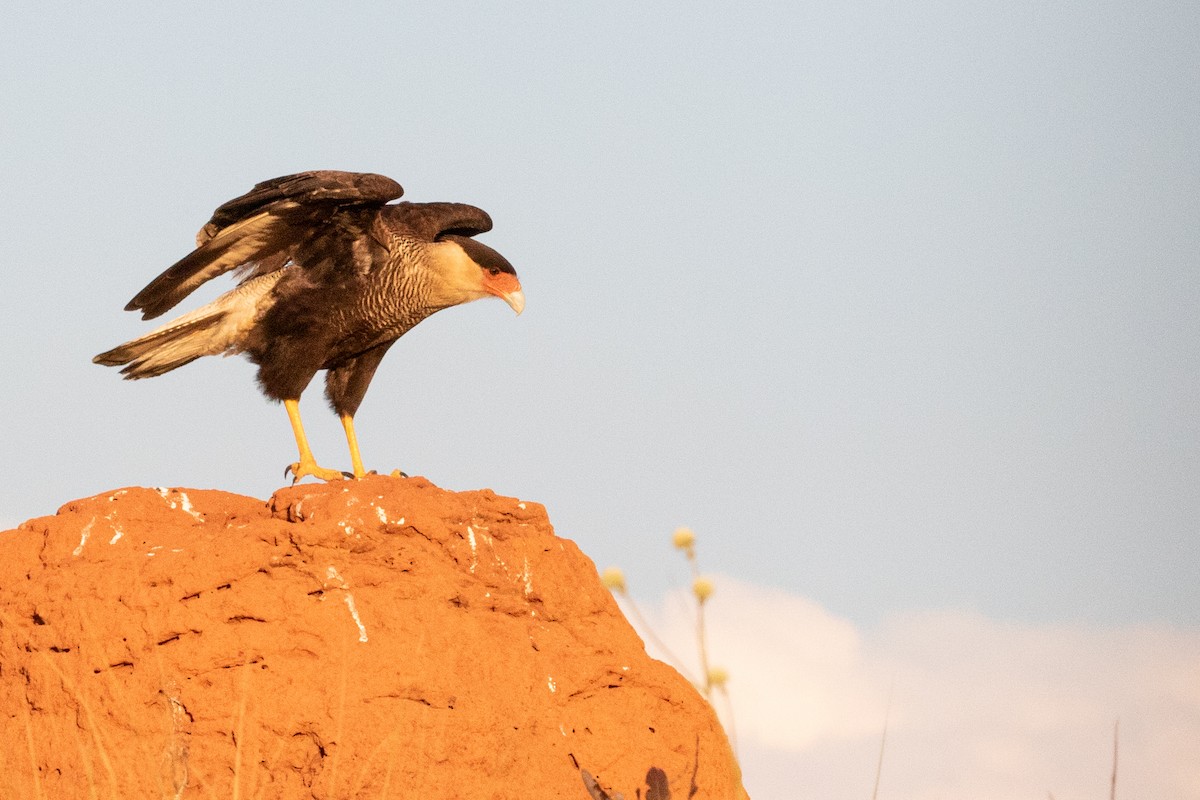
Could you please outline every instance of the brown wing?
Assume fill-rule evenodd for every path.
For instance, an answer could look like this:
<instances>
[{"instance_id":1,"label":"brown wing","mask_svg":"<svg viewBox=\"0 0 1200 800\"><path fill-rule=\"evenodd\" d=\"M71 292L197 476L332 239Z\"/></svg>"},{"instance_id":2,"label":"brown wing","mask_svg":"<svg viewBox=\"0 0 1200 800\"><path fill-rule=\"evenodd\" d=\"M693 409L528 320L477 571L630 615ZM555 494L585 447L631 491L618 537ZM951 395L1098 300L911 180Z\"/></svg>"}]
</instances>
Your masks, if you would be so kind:
<instances>
[{"instance_id":1,"label":"brown wing","mask_svg":"<svg viewBox=\"0 0 1200 800\"><path fill-rule=\"evenodd\" d=\"M479 208L465 204L444 202L422 203L401 202L388 206L380 218L390 230L426 241L434 241L448 235L474 236L492 230L492 221L488 214Z\"/></svg>"},{"instance_id":2,"label":"brown wing","mask_svg":"<svg viewBox=\"0 0 1200 800\"><path fill-rule=\"evenodd\" d=\"M205 282L233 269L249 273L248 277L277 270L306 250L315 249L326 259L333 253L344 252L351 259L363 249L353 247L354 240L364 235L363 212L374 211L402 195L401 185L382 175L333 171L315 171L281 177L257 184L251 191L220 206L197 236L197 248L157 277L131 300L125 310L142 310L143 319L157 318Z\"/></svg>"}]
</instances>

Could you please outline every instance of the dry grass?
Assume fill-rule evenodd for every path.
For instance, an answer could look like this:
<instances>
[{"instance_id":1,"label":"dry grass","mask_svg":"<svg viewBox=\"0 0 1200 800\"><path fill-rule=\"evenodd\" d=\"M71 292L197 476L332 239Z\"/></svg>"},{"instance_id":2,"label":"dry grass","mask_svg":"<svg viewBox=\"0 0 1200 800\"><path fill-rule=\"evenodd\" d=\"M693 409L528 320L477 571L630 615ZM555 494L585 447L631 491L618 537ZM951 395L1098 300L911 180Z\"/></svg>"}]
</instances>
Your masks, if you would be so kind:
<instances>
[{"instance_id":1,"label":"dry grass","mask_svg":"<svg viewBox=\"0 0 1200 800\"><path fill-rule=\"evenodd\" d=\"M623 573L618 568L608 568L600 575L604 585L621 598L636 622L638 628L669 661L674 668L698 690L715 709L714 694L721 694L724 708L718 711L724 725L736 760L737 745L733 706L728 689L729 674L724 668L711 666L710 662L704 609L716 590L713 582L702 575L696 552L696 537L691 529L682 527L675 530L672 537L673 546L684 553L692 578L692 594L695 601L695 632L701 676L697 679L685 665L665 644L655 632L628 591Z\"/></svg>"}]
</instances>

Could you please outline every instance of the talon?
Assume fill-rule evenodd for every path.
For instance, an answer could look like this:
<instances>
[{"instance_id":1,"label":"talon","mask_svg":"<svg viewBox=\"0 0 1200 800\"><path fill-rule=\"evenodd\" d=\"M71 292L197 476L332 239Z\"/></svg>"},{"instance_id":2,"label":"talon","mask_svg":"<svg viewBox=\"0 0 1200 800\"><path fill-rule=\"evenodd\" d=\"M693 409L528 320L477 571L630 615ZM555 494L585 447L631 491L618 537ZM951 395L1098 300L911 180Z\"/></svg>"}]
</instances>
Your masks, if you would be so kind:
<instances>
[{"instance_id":1,"label":"talon","mask_svg":"<svg viewBox=\"0 0 1200 800\"><path fill-rule=\"evenodd\" d=\"M327 482L337 480L343 480L346 474L340 471L321 467L313 461L302 460L288 466L285 471L285 476L290 471L293 475L293 485L305 476L312 476Z\"/></svg>"},{"instance_id":2,"label":"talon","mask_svg":"<svg viewBox=\"0 0 1200 800\"><path fill-rule=\"evenodd\" d=\"M409 476L405 473L398 469L393 469L391 473L390 472L390 477L399 478L408 478Z\"/></svg>"}]
</instances>

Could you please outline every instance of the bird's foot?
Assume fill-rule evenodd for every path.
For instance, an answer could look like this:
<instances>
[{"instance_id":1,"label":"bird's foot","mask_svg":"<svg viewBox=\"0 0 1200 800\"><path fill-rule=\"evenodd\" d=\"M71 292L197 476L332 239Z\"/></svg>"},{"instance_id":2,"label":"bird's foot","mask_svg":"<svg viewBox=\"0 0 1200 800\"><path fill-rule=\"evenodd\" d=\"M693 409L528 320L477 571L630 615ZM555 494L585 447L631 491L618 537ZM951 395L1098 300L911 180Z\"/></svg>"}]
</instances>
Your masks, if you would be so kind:
<instances>
[{"instance_id":1,"label":"bird's foot","mask_svg":"<svg viewBox=\"0 0 1200 800\"><path fill-rule=\"evenodd\" d=\"M346 473L347 477L361 478L367 476L378 476L380 473L376 470L369 470L362 474L357 474L353 475ZM398 478L409 478L408 474L398 469L394 469L389 473L389 477Z\"/></svg>"},{"instance_id":2,"label":"bird's foot","mask_svg":"<svg viewBox=\"0 0 1200 800\"><path fill-rule=\"evenodd\" d=\"M327 482L354 476L337 470L323 468L311 460L302 460L291 464L285 468L284 473L285 478L290 472L293 477L293 485L305 476L312 476Z\"/></svg>"}]
</instances>

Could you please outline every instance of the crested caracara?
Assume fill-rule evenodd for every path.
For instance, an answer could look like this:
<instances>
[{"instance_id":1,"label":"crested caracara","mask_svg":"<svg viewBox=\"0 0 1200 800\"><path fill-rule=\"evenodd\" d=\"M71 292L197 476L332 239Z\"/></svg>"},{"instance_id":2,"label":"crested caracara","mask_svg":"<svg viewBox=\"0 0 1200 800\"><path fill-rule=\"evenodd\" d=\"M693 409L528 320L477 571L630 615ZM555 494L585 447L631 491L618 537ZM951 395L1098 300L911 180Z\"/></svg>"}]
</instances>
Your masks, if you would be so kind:
<instances>
[{"instance_id":1,"label":"crested caracara","mask_svg":"<svg viewBox=\"0 0 1200 800\"><path fill-rule=\"evenodd\" d=\"M237 286L211 303L182 316L145 335L94 357L94 363L120 367L127 380L158 376L206 355L243 353L258 366L258 382L265 396L284 402L298 447L300 459L287 468L297 481L308 474L324 480L341 479L343 472L318 466L307 443L298 409L299 398L318 370L326 370L326 396L346 431L354 477L365 475L352 420L384 354L399 337L436 311L491 295L501 298L520 314L525 300L515 270L502 255L471 237L490 230L493 222L484 211L466 204L392 202L404 193L399 183L377 174L314 170L258 183L251 191L220 206L197 236L197 248L157 277L130 301L125 310L140 310L144 320L161 316L207 280L233 270L241 278Z\"/></svg>"}]
</instances>

